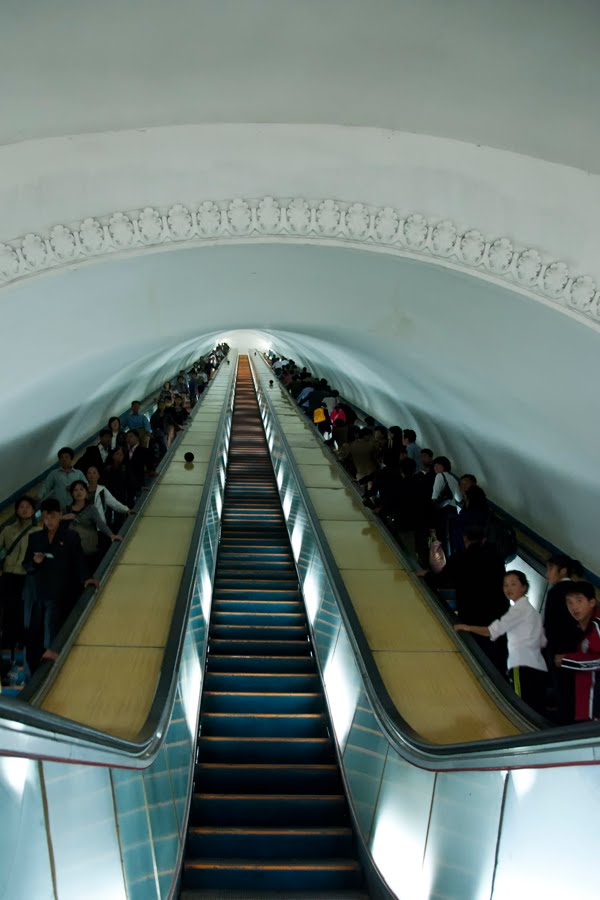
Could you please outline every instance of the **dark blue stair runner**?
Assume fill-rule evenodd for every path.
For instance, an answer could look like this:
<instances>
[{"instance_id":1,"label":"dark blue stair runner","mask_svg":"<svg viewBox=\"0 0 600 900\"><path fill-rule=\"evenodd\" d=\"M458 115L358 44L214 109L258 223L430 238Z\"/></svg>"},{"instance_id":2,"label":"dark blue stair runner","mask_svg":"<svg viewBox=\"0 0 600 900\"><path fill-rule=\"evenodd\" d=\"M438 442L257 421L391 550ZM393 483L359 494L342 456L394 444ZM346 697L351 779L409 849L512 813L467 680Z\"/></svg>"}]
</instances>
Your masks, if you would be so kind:
<instances>
[{"instance_id":1,"label":"dark blue stair runner","mask_svg":"<svg viewBox=\"0 0 600 900\"><path fill-rule=\"evenodd\" d=\"M305 612L247 357L240 356L214 593L198 743L198 754L182 882L184 898L254 897L365 898L362 874L357 859L350 819L336 760L320 682L309 639Z\"/></svg>"}]
</instances>

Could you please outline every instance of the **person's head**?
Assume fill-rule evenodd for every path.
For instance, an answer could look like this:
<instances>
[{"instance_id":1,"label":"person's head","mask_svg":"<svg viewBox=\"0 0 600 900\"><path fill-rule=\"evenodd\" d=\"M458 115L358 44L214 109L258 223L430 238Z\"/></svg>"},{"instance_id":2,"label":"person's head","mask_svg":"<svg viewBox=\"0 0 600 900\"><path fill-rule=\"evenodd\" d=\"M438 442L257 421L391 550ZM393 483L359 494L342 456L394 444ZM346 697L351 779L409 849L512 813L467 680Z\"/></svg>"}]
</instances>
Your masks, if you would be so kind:
<instances>
[{"instance_id":1,"label":"person's head","mask_svg":"<svg viewBox=\"0 0 600 900\"><path fill-rule=\"evenodd\" d=\"M170 392L172 388L171 382L169 380L164 383L163 388L165 391L169 391Z\"/></svg>"},{"instance_id":2,"label":"person's head","mask_svg":"<svg viewBox=\"0 0 600 900\"><path fill-rule=\"evenodd\" d=\"M374 435L377 440L383 442L387 442L388 435L387 430L384 426L376 426L374 429Z\"/></svg>"},{"instance_id":3,"label":"person's head","mask_svg":"<svg viewBox=\"0 0 600 900\"><path fill-rule=\"evenodd\" d=\"M112 452L108 460L108 465L112 467L117 467L123 464L125 457L125 455L122 447L116 447Z\"/></svg>"},{"instance_id":4,"label":"person's head","mask_svg":"<svg viewBox=\"0 0 600 900\"><path fill-rule=\"evenodd\" d=\"M566 595L566 604L569 612L582 630L586 629L595 612L596 602L596 595L594 585L586 581L573 582L573 587Z\"/></svg>"},{"instance_id":5,"label":"person's head","mask_svg":"<svg viewBox=\"0 0 600 900\"><path fill-rule=\"evenodd\" d=\"M477 480L475 476L467 473L462 476L459 480L459 487L461 492L463 496L466 496L467 492L473 487L477 485Z\"/></svg>"},{"instance_id":6,"label":"person's head","mask_svg":"<svg viewBox=\"0 0 600 900\"><path fill-rule=\"evenodd\" d=\"M141 402L138 400L134 400L131 404L131 408L132 412L136 415L139 414L141 406Z\"/></svg>"},{"instance_id":7,"label":"person's head","mask_svg":"<svg viewBox=\"0 0 600 900\"><path fill-rule=\"evenodd\" d=\"M23 495L16 500L14 505L15 515L20 521L29 520L33 518L35 511L35 501L27 495Z\"/></svg>"},{"instance_id":8,"label":"person's head","mask_svg":"<svg viewBox=\"0 0 600 900\"><path fill-rule=\"evenodd\" d=\"M365 424L367 428L372 429L375 425L375 419L371 416L365 416Z\"/></svg>"},{"instance_id":9,"label":"person's head","mask_svg":"<svg viewBox=\"0 0 600 900\"><path fill-rule=\"evenodd\" d=\"M69 447L62 447L57 454L59 464L61 468L66 470L71 468L73 464L74 455L74 450Z\"/></svg>"},{"instance_id":10,"label":"person's head","mask_svg":"<svg viewBox=\"0 0 600 900\"><path fill-rule=\"evenodd\" d=\"M73 503L79 503L87 501L88 486L83 480L77 480L70 484L68 488L73 500Z\"/></svg>"},{"instance_id":11,"label":"person's head","mask_svg":"<svg viewBox=\"0 0 600 900\"><path fill-rule=\"evenodd\" d=\"M166 408L166 404L164 400L160 400L157 404L157 412L161 415L163 414Z\"/></svg>"},{"instance_id":12,"label":"person's head","mask_svg":"<svg viewBox=\"0 0 600 900\"><path fill-rule=\"evenodd\" d=\"M551 586L565 579L570 579L574 576L582 576L582 568L580 563L565 554L555 554L548 559L546 565L546 577Z\"/></svg>"},{"instance_id":13,"label":"person's head","mask_svg":"<svg viewBox=\"0 0 600 900\"><path fill-rule=\"evenodd\" d=\"M111 431L111 435L118 433L121 429L120 417L114 416L108 419L108 427Z\"/></svg>"},{"instance_id":14,"label":"person's head","mask_svg":"<svg viewBox=\"0 0 600 900\"><path fill-rule=\"evenodd\" d=\"M424 468L429 469L433 466L433 454L432 450L428 448L423 448L420 453L421 462Z\"/></svg>"},{"instance_id":15,"label":"person's head","mask_svg":"<svg viewBox=\"0 0 600 900\"><path fill-rule=\"evenodd\" d=\"M466 527L463 537L463 541L466 548L473 544L481 544L484 539L484 532L482 528L476 526Z\"/></svg>"},{"instance_id":16,"label":"person's head","mask_svg":"<svg viewBox=\"0 0 600 900\"><path fill-rule=\"evenodd\" d=\"M416 432L412 429L404 429L403 434L403 442L405 446L407 446L415 442L416 442Z\"/></svg>"},{"instance_id":17,"label":"person's head","mask_svg":"<svg viewBox=\"0 0 600 900\"><path fill-rule=\"evenodd\" d=\"M366 427L362 429L361 430L359 435L360 439L365 440L369 439L373 437L373 432L371 428L367 427Z\"/></svg>"},{"instance_id":18,"label":"person's head","mask_svg":"<svg viewBox=\"0 0 600 900\"><path fill-rule=\"evenodd\" d=\"M185 379L184 375L181 374L177 376L177 380L178 384L182 385L185 383Z\"/></svg>"},{"instance_id":19,"label":"person's head","mask_svg":"<svg viewBox=\"0 0 600 900\"><path fill-rule=\"evenodd\" d=\"M139 436L137 431L133 429L127 432L126 439L128 447L131 449L139 445Z\"/></svg>"},{"instance_id":20,"label":"person's head","mask_svg":"<svg viewBox=\"0 0 600 900\"><path fill-rule=\"evenodd\" d=\"M97 486L100 480L100 472L96 466L89 466L85 472L89 487L93 489Z\"/></svg>"},{"instance_id":21,"label":"person's head","mask_svg":"<svg viewBox=\"0 0 600 900\"><path fill-rule=\"evenodd\" d=\"M526 595L529 588L529 583L526 576L523 572L516 570L510 570L506 572L503 581L503 588L505 596L510 600L515 601Z\"/></svg>"},{"instance_id":22,"label":"person's head","mask_svg":"<svg viewBox=\"0 0 600 900\"><path fill-rule=\"evenodd\" d=\"M175 407L179 408L183 405L183 399L180 394L176 394L174 399L174 403Z\"/></svg>"},{"instance_id":23,"label":"person's head","mask_svg":"<svg viewBox=\"0 0 600 900\"><path fill-rule=\"evenodd\" d=\"M416 464L415 460L407 456L400 460L400 470L403 478L409 478L414 476L416 472Z\"/></svg>"},{"instance_id":24,"label":"person's head","mask_svg":"<svg viewBox=\"0 0 600 900\"><path fill-rule=\"evenodd\" d=\"M43 526L50 532L52 533L56 531L60 523L62 517L60 503L54 498L48 498L43 500L40 506Z\"/></svg>"},{"instance_id":25,"label":"person's head","mask_svg":"<svg viewBox=\"0 0 600 900\"><path fill-rule=\"evenodd\" d=\"M112 438L112 433L110 429L106 428L100 431L99 436L99 443L106 449L110 449Z\"/></svg>"},{"instance_id":26,"label":"person's head","mask_svg":"<svg viewBox=\"0 0 600 900\"><path fill-rule=\"evenodd\" d=\"M451 473L451 464L448 458L444 456L438 456L433 460L433 464L434 470L437 474L444 472Z\"/></svg>"}]
</instances>

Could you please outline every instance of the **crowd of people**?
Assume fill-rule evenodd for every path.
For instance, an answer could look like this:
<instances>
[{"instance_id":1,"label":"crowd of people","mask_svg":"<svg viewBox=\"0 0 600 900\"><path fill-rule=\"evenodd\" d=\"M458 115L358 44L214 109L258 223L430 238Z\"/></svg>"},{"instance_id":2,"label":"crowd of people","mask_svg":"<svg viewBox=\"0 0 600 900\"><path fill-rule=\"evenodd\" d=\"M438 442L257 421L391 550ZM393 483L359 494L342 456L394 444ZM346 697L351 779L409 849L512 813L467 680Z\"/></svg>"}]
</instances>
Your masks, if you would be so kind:
<instances>
[{"instance_id":1,"label":"crowd of people","mask_svg":"<svg viewBox=\"0 0 600 900\"><path fill-rule=\"evenodd\" d=\"M122 541L121 529L127 517L134 514L134 506L178 432L185 428L189 415L229 348L221 343L209 354L198 359L187 371L181 370L173 382L167 381L151 406L157 409L149 416L142 412L142 403L135 399L124 416L111 416L99 432L97 441L86 448L78 458L71 447L62 447L58 452L58 466L51 470L39 488L19 497L14 504L15 518L0 531L0 626L4 665L3 680L9 683L18 656L23 649L25 681L46 660L56 659L53 643L86 586L99 586L94 573L112 543Z\"/></svg>"},{"instance_id":2,"label":"crowd of people","mask_svg":"<svg viewBox=\"0 0 600 900\"><path fill-rule=\"evenodd\" d=\"M600 719L600 689L596 691L596 673L600 671L600 622L594 585L582 579L583 569L578 562L563 554L552 555L546 562L547 590L541 614L528 600L529 583L524 572L506 567L517 555L517 537L510 523L494 512L475 475L466 473L457 478L449 458L419 445L415 429L382 425L344 401L335 387L292 360L271 354L267 357L274 373L352 477L366 505L379 516L407 554L415 559L416 571L442 599L452 595L456 631L470 633L491 662L527 705L556 725Z\"/></svg>"}]
</instances>

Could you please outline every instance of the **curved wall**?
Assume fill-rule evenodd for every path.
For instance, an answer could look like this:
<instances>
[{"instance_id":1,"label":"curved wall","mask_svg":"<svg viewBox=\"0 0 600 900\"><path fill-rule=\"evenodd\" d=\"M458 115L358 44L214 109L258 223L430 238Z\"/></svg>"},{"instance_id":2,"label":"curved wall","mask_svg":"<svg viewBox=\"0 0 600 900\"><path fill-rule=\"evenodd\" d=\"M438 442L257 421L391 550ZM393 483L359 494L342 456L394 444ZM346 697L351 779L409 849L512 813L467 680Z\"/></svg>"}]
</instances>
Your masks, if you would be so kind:
<instances>
[{"instance_id":1,"label":"curved wall","mask_svg":"<svg viewBox=\"0 0 600 900\"><path fill-rule=\"evenodd\" d=\"M226 246L166 252L106 263L4 288L1 296L7 328L1 346L5 382L16 384L0 403L3 420L12 423L11 438L1 450L2 496L44 468L59 445L78 429L89 431L111 411L119 391L123 407L131 398L130 382L135 371L140 394L146 380L167 374L166 353L174 362L186 353L187 340L197 349L239 329L259 330L279 348L316 364L342 391L389 424L416 425L422 443L450 456L459 469L475 471L491 494L511 512L594 569L600 567L594 532L600 495L595 448L600 438L600 423L589 412L596 407L597 334L589 327L509 290L462 273L403 258L336 248L264 245ZM22 344L8 339L10 334L27 334L24 365Z\"/></svg>"}]
</instances>

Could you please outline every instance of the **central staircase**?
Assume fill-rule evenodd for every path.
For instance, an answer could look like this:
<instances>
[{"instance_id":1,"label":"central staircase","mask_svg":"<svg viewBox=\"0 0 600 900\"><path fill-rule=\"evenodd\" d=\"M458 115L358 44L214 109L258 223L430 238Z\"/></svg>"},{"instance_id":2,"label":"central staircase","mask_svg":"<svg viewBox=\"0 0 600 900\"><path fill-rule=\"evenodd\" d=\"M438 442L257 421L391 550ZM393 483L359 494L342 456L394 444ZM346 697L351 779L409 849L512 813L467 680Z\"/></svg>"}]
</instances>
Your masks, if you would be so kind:
<instances>
[{"instance_id":1,"label":"central staircase","mask_svg":"<svg viewBox=\"0 0 600 900\"><path fill-rule=\"evenodd\" d=\"M366 900L348 809L337 764L320 682L309 637L305 612L247 357L240 356L222 520L221 544L218 554L201 713L197 763L182 881L185 900L219 898L318 898L322 900Z\"/></svg>"}]
</instances>

